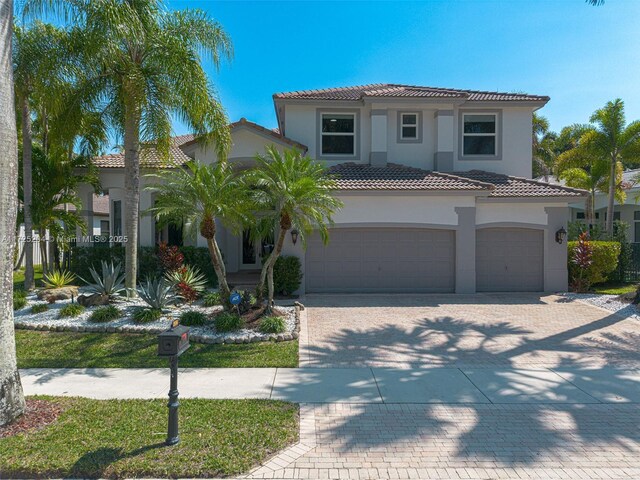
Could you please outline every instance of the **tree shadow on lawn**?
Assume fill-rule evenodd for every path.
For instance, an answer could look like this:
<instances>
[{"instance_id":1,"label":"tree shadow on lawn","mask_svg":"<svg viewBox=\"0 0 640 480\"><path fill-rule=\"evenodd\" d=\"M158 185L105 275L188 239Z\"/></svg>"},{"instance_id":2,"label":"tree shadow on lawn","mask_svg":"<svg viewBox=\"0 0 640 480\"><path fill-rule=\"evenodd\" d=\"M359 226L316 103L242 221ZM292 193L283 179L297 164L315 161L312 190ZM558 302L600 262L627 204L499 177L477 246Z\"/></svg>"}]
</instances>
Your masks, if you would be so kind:
<instances>
[{"instance_id":1,"label":"tree shadow on lawn","mask_svg":"<svg viewBox=\"0 0 640 480\"><path fill-rule=\"evenodd\" d=\"M121 460L138 456L152 450L166 447L165 443L158 443L145 446L129 452L123 452L122 448L101 447L93 451L86 453L76 461L70 470L71 475L81 478L102 478L106 469L114 463Z\"/></svg>"}]
</instances>

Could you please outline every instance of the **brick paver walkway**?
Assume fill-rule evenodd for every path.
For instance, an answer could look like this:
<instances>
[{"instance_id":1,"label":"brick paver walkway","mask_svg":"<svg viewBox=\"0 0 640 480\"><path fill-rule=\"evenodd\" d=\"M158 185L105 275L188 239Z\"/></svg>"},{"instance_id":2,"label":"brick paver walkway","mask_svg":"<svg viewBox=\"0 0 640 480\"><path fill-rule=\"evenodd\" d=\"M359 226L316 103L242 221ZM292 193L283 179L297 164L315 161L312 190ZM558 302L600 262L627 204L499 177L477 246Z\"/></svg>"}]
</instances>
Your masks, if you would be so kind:
<instances>
[{"instance_id":1,"label":"brick paver walkway","mask_svg":"<svg viewBox=\"0 0 640 480\"><path fill-rule=\"evenodd\" d=\"M605 366L640 367L640 331L637 319L625 319L592 306L553 295L543 296L532 294L479 294L470 295L306 295L305 302L308 312L308 338L301 338L301 351L306 350L308 355L302 355L302 366L379 366L403 368L439 365L484 367L600 367Z\"/></svg>"}]
</instances>

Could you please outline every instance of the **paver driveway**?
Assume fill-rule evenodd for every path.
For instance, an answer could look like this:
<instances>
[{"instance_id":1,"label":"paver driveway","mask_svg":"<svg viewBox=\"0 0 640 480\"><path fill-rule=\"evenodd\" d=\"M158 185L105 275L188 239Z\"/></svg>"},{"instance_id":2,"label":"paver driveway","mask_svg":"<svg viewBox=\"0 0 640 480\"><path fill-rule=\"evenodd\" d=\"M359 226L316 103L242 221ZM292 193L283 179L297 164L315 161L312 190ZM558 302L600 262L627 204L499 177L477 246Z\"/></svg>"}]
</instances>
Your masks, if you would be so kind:
<instances>
[{"instance_id":1,"label":"paver driveway","mask_svg":"<svg viewBox=\"0 0 640 480\"><path fill-rule=\"evenodd\" d=\"M379 366L400 368L437 366L508 367L587 367L615 366L640 367L640 323L633 319L626 319L578 301L571 301L561 296L528 294L413 295L307 295L304 301L307 308L308 336L303 333L301 341L301 366Z\"/></svg>"}]
</instances>

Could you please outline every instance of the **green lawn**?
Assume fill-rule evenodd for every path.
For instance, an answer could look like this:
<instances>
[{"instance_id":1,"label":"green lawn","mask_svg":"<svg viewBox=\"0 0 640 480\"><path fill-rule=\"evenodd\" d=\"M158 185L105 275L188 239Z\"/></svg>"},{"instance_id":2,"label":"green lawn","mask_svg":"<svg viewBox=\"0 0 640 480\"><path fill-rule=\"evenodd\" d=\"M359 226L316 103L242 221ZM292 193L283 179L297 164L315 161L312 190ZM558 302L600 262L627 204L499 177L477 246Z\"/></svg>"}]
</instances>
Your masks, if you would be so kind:
<instances>
[{"instance_id":1,"label":"green lawn","mask_svg":"<svg viewBox=\"0 0 640 480\"><path fill-rule=\"evenodd\" d=\"M620 295L631 292L635 291L638 283L606 283L592 287L593 292L601 294L616 295Z\"/></svg>"},{"instance_id":2,"label":"green lawn","mask_svg":"<svg viewBox=\"0 0 640 480\"><path fill-rule=\"evenodd\" d=\"M19 368L142 368L167 367L167 360L157 356L157 339L156 335L140 334L73 333L65 332L47 332L16 330L16 339ZM219 345L193 344L180 358L180 367L298 367L298 341L288 342L260 342L262 343Z\"/></svg>"},{"instance_id":3,"label":"green lawn","mask_svg":"<svg viewBox=\"0 0 640 480\"><path fill-rule=\"evenodd\" d=\"M14 289L21 288L23 287L24 279L24 268L22 268L17 271L13 272L13 281ZM41 286L42 272L42 266L38 265L34 267L34 274L35 282L36 286Z\"/></svg>"},{"instance_id":4,"label":"green lawn","mask_svg":"<svg viewBox=\"0 0 640 480\"><path fill-rule=\"evenodd\" d=\"M262 400L220 400L180 399L180 443L171 447L164 446L167 424L166 400L93 400L77 398L56 398L46 397L47 401L59 402L65 409L56 421L42 429L0 439L0 477L55 478L61 477L84 478L118 478L131 477L175 478L214 477L236 475L247 471L278 451L298 440L298 405L285 402Z\"/></svg>"}]
</instances>

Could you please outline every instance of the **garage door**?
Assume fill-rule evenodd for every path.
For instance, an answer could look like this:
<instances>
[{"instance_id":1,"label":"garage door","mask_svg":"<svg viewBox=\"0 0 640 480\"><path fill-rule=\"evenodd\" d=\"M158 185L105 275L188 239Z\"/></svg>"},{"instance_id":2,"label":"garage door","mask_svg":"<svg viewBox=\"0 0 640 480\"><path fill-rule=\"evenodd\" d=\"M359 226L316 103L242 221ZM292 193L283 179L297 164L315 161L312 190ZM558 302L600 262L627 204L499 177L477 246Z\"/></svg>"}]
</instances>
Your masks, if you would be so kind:
<instances>
[{"instance_id":1,"label":"garage door","mask_svg":"<svg viewBox=\"0 0 640 480\"><path fill-rule=\"evenodd\" d=\"M306 253L305 268L306 288L307 292L452 292L455 287L455 232L448 230L386 228L342 228L330 230L329 244L325 246L318 235L313 236L309 241Z\"/></svg>"},{"instance_id":2,"label":"garage door","mask_svg":"<svg viewBox=\"0 0 640 480\"><path fill-rule=\"evenodd\" d=\"M532 229L508 228L477 229L476 236L476 271L477 291L492 292L533 291L543 291L543 231Z\"/></svg>"}]
</instances>

